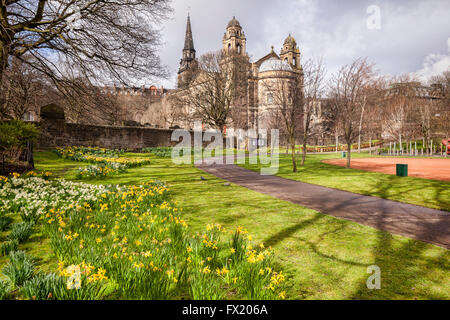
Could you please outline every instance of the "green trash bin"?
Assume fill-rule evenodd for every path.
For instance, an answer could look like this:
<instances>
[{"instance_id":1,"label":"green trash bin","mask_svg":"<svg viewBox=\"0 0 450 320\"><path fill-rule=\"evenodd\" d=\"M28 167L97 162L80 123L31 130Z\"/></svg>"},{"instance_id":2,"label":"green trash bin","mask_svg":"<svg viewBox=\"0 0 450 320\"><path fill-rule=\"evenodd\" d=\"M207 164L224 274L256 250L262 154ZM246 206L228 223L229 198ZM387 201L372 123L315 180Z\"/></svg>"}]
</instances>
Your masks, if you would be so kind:
<instances>
[{"instance_id":1,"label":"green trash bin","mask_svg":"<svg viewBox=\"0 0 450 320\"><path fill-rule=\"evenodd\" d=\"M406 164L396 164L396 176L399 176L404 177L408 176L408 165Z\"/></svg>"},{"instance_id":2,"label":"green trash bin","mask_svg":"<svg viewBox=\"0 0 450 320\"><path fill-rule=\"evenodd\" d=\"M346 154L347 154L344 150L342 153L342 158L346 158Z\"/></svg>"}]
</instances>

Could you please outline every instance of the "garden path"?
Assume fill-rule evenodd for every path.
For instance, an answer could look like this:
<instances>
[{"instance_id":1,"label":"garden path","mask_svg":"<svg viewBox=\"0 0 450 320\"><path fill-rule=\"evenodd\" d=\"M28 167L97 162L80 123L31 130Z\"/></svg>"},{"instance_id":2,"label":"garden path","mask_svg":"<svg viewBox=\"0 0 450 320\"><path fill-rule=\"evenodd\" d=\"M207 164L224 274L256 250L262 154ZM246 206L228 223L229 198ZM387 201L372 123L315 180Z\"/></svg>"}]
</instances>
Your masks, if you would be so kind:
<instances>
[{"instance_id":1,"label":"garden path","mask_svg":"<svg viewBox=\"0 0 450 320\"><path fill-rule=\"evenodd\" d=\"M287 179L272 175L261 175L257 172L245 169L233 164L215 164L211 165L197 164L198 168L213 175L249 189L316 210L322 213L349 220L381 230L434 244L449 249L450 245L450 213L420 206L393 201L376 197L363 195Z\"/></svg>"}]
</instances>

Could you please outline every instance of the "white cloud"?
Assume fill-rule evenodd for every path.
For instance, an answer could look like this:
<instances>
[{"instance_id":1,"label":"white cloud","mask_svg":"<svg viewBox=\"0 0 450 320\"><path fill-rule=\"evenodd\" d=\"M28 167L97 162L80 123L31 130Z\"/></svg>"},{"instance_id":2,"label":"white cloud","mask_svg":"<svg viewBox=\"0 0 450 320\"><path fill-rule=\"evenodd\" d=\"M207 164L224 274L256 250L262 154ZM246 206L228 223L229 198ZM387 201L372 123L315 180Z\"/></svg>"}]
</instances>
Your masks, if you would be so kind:
<instances>
[{"instance_id":1,"label":"white cloud","mask_svg":"<svg viewBox=\"0 0 450 320\"><path fill-rule=\"evenodd\" d=\"M171 76L169 80L159 82L168 87L174 87L183 44L187 10L189 4L195 46L198 56L208 51L220 49L222 38L227 22L235 15L242 25L247 38L247 50L254 61L268 53L272 44L278 53L285 39L290 32L296 38L302 54L302 60L322 57L329 72L333 72L358 57L368 57L369 61L374 63L381 74L398 75L419 72L425 76L437 73L450 63L446 43L449 36L450 24L450 0L411 0L407 1L393 0L348 0L344 1L326 0L286 0L282 1L240 0L215 1L195 0L173 0L175 12L171 20L164 25L164 37L165 43L161 50L162 61L171 69ZM372 4L381 6L381 30L369 30L366 25L367 7Z\"/></svg>"},{"instance_id":2,"label":"white cloud","mask_svg":"<svg viewBox=\"0 0 450 320\"><path fill-rule=\"evenodd\" d=\"M417 76L423 81L427 81L433 76L441 74L450 68L450 36L447 40L447 46L448 54L440 54L432 53L426 56L421 69L413 73L413 75Z\"/></svg>"}]
</instances>

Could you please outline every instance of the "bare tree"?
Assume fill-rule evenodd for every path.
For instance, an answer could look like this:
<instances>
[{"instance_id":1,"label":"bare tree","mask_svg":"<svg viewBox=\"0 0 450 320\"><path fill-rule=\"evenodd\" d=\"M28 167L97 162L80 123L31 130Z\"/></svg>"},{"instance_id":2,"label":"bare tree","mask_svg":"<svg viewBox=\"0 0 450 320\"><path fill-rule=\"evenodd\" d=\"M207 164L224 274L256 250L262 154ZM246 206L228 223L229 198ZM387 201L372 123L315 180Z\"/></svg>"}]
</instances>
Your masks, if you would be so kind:
<instances>
[{"instance_id":1,"label":"bare tree","mask_svg":"<svg viewBox=\"0 0 450 320\"><path fill-rule=\"evenodd\" d=\"M232 116L235 108L243 105L243 85L246 73L241 72L243 68L245 71L248 66L244 57L234 56L232 64L225 59L230 59L221 51L203 54L199 59L199 67L196 75L189 86L180 92L176 93L176 97L173 101L179 111L184 111L193 119L197 119L209 126L218 129L223 132L226 125L232 122Z\"/></svg>"},{"instance_id":2,"label":"bare tree","mask_svg":"<svg viewBox=\"0 0 450 320\"><path fill-rule=\"evenodd\" d=\"M403 143L406 139L418 136L422 136L424 143L424 149L429 147L435 123L434 118L437 111L437 106L436 102L429 94L428 89L424 87L417 81L409 76L401 76L391 80L390 88L387 91L385 106L385 127L384 132L389 137L399 142L401 152L403 152Z\"/></svg>"},{"instance_id":3,"label":"bare tree","mask_svg":"<svg viewBox=\"0 0 450 320\"><path fill-rule=\"evenodd\" d=\"M273 71L277 73L276 77L270 79L263 82L262 83L266 92L270 93L273 99L273 103L271 107L271 114L277 114L281 120L282 125L281 128L285 132L292 154L292 160L293 172L297 172L297 168L295 150L295 144L299 134L300 124L302 120L305 101L305 98L303 90L303 74L298 74L292 75L291 71L287 73L284 71Z\"/></svg>"},{"instance_id":4,"label":"bare tree","mask_svg":"<svg viewBox=\"0 0 450 320\"><path fill-rule=\"evenodd\" d=\"M37 111L38 106L42 101L46 85L45 78L40 77L39 73L28 65L19 60L20 59L13 58L9 67L4 74L3 80L0 87L0 119L19 119L23 118L24 114L29 111Z\"/></svg>"},{"instance_id":5,"label":"bare tree","mask_svg":"<svg viewBox=\"0 0 450 320\"><path fill-rule=\"evenodd\" d=\"M124 83L136 77L158 77L165 74L156 51L160 41L159 23L166 18L171 9L168 0L7 0L0 3L0 79L1 81L12 55L55 80L65 78L56 58L61 56L63 59L79 66L83 76L90 78L107 79L116 79ZM25 55L33 56L33 60L24 59Z\"/></svg>"},{"instance_id":6,"label":"bare tree","mask_svg":"<svg viewBox=\"0 0 450 320\"><path fill-rule=\"evenodd\" d=\"M364 131L359 133L359 141L358 149L360 150L361 133L364 133L369 141L369 153L372 154L372 140L377 137L381 136L383 120L383 109L385 97L386 82L384 78L379 78L373 83L368 92L368 100L366 106L364 126Z\"/></svg>"},{"instance_id":7,"label":"bare tree","mask_svg":"<svg viewBox=\"0 0 450 320\"><path fill-rule=\"evenodd\" d=\"M432 85L436 92L432 92L432 94L436 94L438 98L436 102L437 106L436 129L438 135L445 139L450 139L450 68L438 76L433 77L431 80Z\"/></svg>"},{"instance_id":8,"label":"bare tree","mask_svg":"<svg viewBox=\"0 0 450 320\"><path fill-rule=\"evenodd\" d=\"M385 96L385 81L382 77L377 79L373 79L368 85L363 88L361 95L362 96L361 103L361 111L358 129L358 152L361 153L361 141L364 135L369 139L369 147L371 148L372 137L375 136L377 132L380 132L381 115L380 111L382 110L381 106Z\"/></svg>"},{"instance_id":9,"label":"bare tree","mask_svg":"<svg viewBox=\"0 0 450 320\"><path fill-rule=\"evenodd\" d=\"M317 114L317 110L321 102L320 100L324 92L324 85L325 71L322 59L317 61L311 60L306 61L303 66L303 71L304 75L303 80L304 99L303 110L303 119L302 132L303 150L301 162L301 166L304 166L306 155L308 138L310 137L311 131L311 122L314 114Z\"/></svg>"},{"instance_id":10,"label":"bare tree","mask_svg":"<svg viewBox=\"0 0 450 320\"><path fill-rule=\"evenodd\" d=\"M334 105L333 110L338 114L337 118L343 131L344 138L347 145L347 167L350 168L351 156L351 146L358 135L359 131L358 129L363 109L365 102L364 89L371 84L374 76L373 65L369 64L366 59L358 58L350 64L342 67L331 79L331 100Z\"/></svg>"}]
</instances>

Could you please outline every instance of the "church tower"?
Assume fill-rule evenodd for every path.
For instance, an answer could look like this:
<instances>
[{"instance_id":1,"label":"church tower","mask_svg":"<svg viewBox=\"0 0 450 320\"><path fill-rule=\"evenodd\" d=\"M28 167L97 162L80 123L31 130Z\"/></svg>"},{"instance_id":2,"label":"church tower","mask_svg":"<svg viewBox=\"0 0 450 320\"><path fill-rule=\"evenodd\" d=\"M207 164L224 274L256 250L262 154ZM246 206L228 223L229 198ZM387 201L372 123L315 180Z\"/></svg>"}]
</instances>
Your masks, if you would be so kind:
<instances>
[{"instance_id":1,"label":"church tower","mask_svg":"<svg viewBox=\"0 0 450 320\"><path fill-rule=\"evenodd\" d=\"M289 63L291 67L295 70L299 70L301 69L300 60L300 51L298 47L295 39L289 34L290 35L286 38L280 53L280 59Z\"/></svg>"},{"instance_id":2,"label":"church tower","mask_svg":"<svg viewBox=\"0 0 450 320\"><path fill-rule=\"evenodd\" d=\"M178 73L178 88L183 87L187 85L192 78L192 76L198 65L196 58L196 52L194 48L193 38L192 33L190 18L188 14L187 21L185 39L184 47L182 51L182 58L180 62L180 67Z\"/></svg>"},{"instance_id":3,"label":"church tower","mask_svg":"<svg viewBox=\"0 0 450 320\"><path fill-rule=\"evenodd\" d=\"M233 16L233 19L228 23L226 31L223 38L223 49L226 55L230 55L235 54L245 56L247 55L246 50L246 40L245 35L240 24L238 20Z\"/></svg>"}]
</instances>

